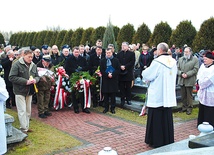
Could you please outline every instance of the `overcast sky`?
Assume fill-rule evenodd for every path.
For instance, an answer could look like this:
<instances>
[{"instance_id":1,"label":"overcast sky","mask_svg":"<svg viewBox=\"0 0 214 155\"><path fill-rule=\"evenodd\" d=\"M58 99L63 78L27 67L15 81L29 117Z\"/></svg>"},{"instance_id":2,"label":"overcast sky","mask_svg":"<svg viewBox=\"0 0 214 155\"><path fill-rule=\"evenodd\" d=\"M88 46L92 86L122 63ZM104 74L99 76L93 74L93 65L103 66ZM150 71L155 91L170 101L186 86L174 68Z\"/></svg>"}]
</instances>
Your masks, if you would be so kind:
<instances>
[{"instance_id":1,"label":"overcast sky","mask_svg":"<svg viewBox=\"0 0 214 155\"><path fill-rule=\"evenodd\" d=\"M85 29L89 27L97 28L99 26L106 26L110 16L112 24L121 27L129 23L134 25L135 29L144 23L153 31L155 25L161 22L161 21L166 22L170 25L173 30L182 20L190 20L195 28L198 30L203 21L208 19L214 16L213 6L214 2L213 0L198 0L194 1L188 0L122 0L124 1L116 0L42 0L2 0L0 4L1 8L1 15L0 31L11 31L15 32L20 31L39 31L47 29L47 27L55 27L59 26L63 29L67 30L72 29L74 30L80 27Z\"/></svg>"}]
</instances>

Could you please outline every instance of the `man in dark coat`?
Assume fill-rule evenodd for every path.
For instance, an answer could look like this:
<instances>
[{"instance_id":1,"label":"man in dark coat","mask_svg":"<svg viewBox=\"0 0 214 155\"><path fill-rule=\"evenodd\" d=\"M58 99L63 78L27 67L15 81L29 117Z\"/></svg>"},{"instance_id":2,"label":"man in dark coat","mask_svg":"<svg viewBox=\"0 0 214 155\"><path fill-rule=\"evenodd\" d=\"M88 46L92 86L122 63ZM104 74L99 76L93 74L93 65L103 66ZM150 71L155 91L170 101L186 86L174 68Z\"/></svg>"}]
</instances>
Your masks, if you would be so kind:
<instances>
[{"instance_id":1,"label":"man in dark coat","mask_svg":"<svg viewBox=\"0 0 214 155\"><path fill-rule=\"evenodd\" d=\"M15 96L13 92L13 86L11 81L9 81L8 77L11 69L12 63L15 57L14 56L14 52L11 50L10 50L5 54L7 55L6 58L2 59L1 63L4 70L4 79L6 84L6 88L8 92L9 96L9 97L6 101L6 108L11 108L11 103L13 107L14 106L16 105L15 102Z\"/></svg>"},{"instance_id":2,"label":"man in dark coat","mask_svg":"<svg viewBox=\"0 0 214 155\"><path fill-rule=\"evenodd\" d=\"M134 76L133 75L134 66L135 62L135 56L134 52L128 51L129 45L127 42L123 42L122 45L122 51L120 51L117 55L117 57L120 63L120 67L121 69L119 77L119 87L121 98L121 105L122 107L125 103L125 98L126 100L128 105L131 105L131 89L132 81Z\"/></svg>"},{"instance_id":3,"label":"man in dark coat","mask_svg":"<svg viewBox=\"0 0 214 155\"><path fill-rule=\"evenodd\" d=\"M111 48L107 48L106 51L106 56L105 58L101 60L100 69L100 70L102 74L102 90L101 90L104 95L104 105L105 109L104 109L103 113L105 113L109 111L109 97L111 101L111 109L110 107L111 113L113 113L114 115L115 111L116 101L115 96L118 91L118 77L120 70L120 65L118 59L113 56L113 52Z\"/></svg>"},{"instance_id":4,"label":"man in dark coat","mask_svg":"<svg viewBox=\"0 0 214 155\"><path fill-rule=\"evenodd\" d=\"M81 57L80 54L79 47L75 47L74 46L72 54L73 53L69 58L68 56L68 58L65 62L65 69L66 73L70 76L72 76L72 73L82 71L87 71L88 69L87 63L85 58ZM76 91L72 91L72 96L74 111L75 113L79 113L78 101L76 95ZM83 100L84 102L84 97L82 93L80 96L80 100L82 108L82 111L86 113L90 113L89 109L87 108L84 109L84 105Z\"/></svg>"},{"instance_id":5,"label":"man in dark coat","mask_svg":"<svg viewBox=\"0 0 214 155\"><path fill-rule=\"evenodd\" d=\"M102 59L106 56L102 54L102 48L101 46L97 46L96 48L96 52L94 54L90 55L89 66L89 72L91 76L94 74L100 64L101 59ZM100 80L98 80L96 84L92 86L92 95L93 107L97 107L98 105L98 100L100 100L102 99L99 99L99 95L97 94L99 94L98 90L100 90Z\"/></svg>"},{"instance_id":6,"label":"man in dark coat","mask_svg":"<svg viewBox=\"0 0 214 155\"><path fill-rule=\"evenodd\" d=\"M31 60L35 63L33 64L37 64L42 58L42 55L39 54L41 53L40 49L36 48L33 52L34 53L33 60Z\"/></svg>"}]
</instances>

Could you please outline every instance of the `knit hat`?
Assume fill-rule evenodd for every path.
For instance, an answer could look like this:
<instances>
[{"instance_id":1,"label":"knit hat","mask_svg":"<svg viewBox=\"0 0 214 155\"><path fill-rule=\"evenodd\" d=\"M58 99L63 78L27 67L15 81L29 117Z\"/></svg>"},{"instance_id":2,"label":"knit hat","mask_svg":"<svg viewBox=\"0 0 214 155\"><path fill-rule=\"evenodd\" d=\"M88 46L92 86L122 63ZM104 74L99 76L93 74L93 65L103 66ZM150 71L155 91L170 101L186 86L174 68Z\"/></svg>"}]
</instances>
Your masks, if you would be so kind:
<instances>
[{"instance_id":1,"label":"knit hat","mask_svg":"<svg viewBox=\"0 0 214 155\"><path fill-rule=\"evenodd\" d=\"M205 50L205 55L204 56L210 59L214 59L214 53L209 50L207 50L206 52Z\"/></svg>"}]
</instances>

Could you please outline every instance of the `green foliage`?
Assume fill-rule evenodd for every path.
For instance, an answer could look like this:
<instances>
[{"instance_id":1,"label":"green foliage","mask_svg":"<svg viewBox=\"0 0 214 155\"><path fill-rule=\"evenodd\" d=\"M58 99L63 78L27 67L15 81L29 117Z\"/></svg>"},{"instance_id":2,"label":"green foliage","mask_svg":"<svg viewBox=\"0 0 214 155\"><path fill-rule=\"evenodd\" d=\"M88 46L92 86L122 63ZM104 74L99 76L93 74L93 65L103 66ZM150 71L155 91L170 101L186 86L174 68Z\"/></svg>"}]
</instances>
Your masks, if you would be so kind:
<instances>
[{"instance_id":1,"label":"green foliage","mask_svg":"<svg viewBox=\"0 0 214 155\"><path fill-rule=\"evenodd\" d=\"M42 47L40 46L44 45L44 41L47 33L49 31L43 30L45 31L40 31L38 34L36 44L37 47Z\"/></svg>"},{"instance_id":2,"label":"green foliage","mask_svg":"<svg viewBox=\"0 0 214 155\"><path fill-rule=\"evenodd\" d=\"M27 46L26 42L27 44L27 41L29 34L28 32L24 32L24 35L22 37L23 40L20 46L25 47Z\"/></svg>"},{"instance_id":3,"label":"green foliage","mask_svg":"<svg viewBox=\"0 0 214 155\"><path fill-rule=\"evenodd\" d=\"M26 45L28 46L32 46L32 42L35 34L37 33L35 32L30 32L28 36L27 42Z\"/></svg>"},{"instance_id":4,"label":"green foliage","mask_svg":"<svg viewBox=\"0 0 214 155\"><path fill-rule=\"evenodd\" d=\"M73 33L74 33L72 29L68 30L70 31L67 31L61 45L62 46L66 44L70 46L71 47L72 47L72 43L71 40Z\"/></svg>"},{"instance_id":5,"label":"green foliage","mask_svg":"<svg viewBox=\"0 0 214 155\"><path fill-rule=\"evenodd\" d=\"M71 40L71 42L74 48L74 46L79 46L80 44L80 43L84 30L83 28L79 28L75 30L73 34Z\"/></svg>"},{"instance_id":6,"label":"green foliage","mask_svg":"<svg viewBox=\"0 0 214 155\"><path fill-rule=\"evenodd\" d=\"M45 123L38 119L32 118L31 117L30 125L34 132L29 133L27 138L21 142L19 143L15 143L8 145L8 149L6 154L11 155L37 155L52 154L56 154L56 152L65 150L69 148L74 148L83 144L79 141L74 138L70 135L51 126L46 123ZM13 116L14 118L13 126L16 128L20 128L17 112L14 110L9 109L8 108L7 113Z\"/></svg>"},{"instance_id":7,"label":"green foliage","mask_svg":"<svg viewBox=\"0 0 214 155\"><path fill-rule=\"evenodd\" d=\"M105 50L108 46L108 44L114 44L114 48L116 45L115 38L114 34L113 25L112 25L110 20L109 19L109 23L108 23L104 34L103 41L103 47ZM118 50L116 49L115 49L116 51Z\"/></svg>"},{"instance_id":8,"label":"green foliage","mask_svg":"<svg viewBox=\"0 0 214 155\"><path fill-rule=\"evenodd\" d=\"M0 44L5 44L4 35L3 37L2 33L0 33Z\"/></svg>"},{"instance_id":9,"label":"green foliage","mask_svg":"<svg viewBox=\"0 0 214 155\"><path fill-rule=\"evenodd\" d=\"M15 43L17 46L20 46L20 40L22 32L18 32L17 35L17 37Z\"/></svg>"},{"instance_id":10,"label":"green foliage","mask_svg":"<svg viewBox=\"0 0 214 155\"><path fill-rule=\"evenodd\" d=\"M57 45L60 49L61 47L61 45L65 36L65 35L67 32L67 30L63 30L59 32L55 41L55 45Z\"/></svg>"},{"instance_id":11,"label":"green foliage","mask_svg":"<svg viewBox=\"0 0 214 155\"><path fill-rule=\"evenodd\" d=\"M176 28L172 33L172 34L170 38L170 43L169 43L171 47L174 43L177 47L183 47L184 44L186 44L191 47L192 45L192 43L195 37L197 32L195 28L192 24L191 21L186 21L188 20L184 21L183 21L179 23L179 26L178 24Z\"/></svg>"},{"instance_id":12,"label":"green foliage","mask_svg":"<svg viewBox=\"0 0 214 155\"><path fill-rule=\"evenodd\" d=\"M80 44L87 45L85 44L90 44L91 42L91 37L92 33L94 30L94 28L90 27L86 29L83 33L82 38L80 42Z\"/></svg>"},{"instance_id":13,"label":"green foliage","mask_svg":"<svg viewBox=\"0 0 214 155\"><path fill-rule=\"evenodd\" d=\"M50 46L55 45L55 42L58 35L59 31L53 31L53 37L52 37L50 42L49 45L52 45Z\"/></svg>"},{"instance_id":14,"label":"green foliage","mask_svg":"<svg viewBox=\"0 0 214 155\"><path fill-rule=\"evenodd\" d=\"M171 27L169 26L167 22L161 22L155 26L153 33L150 38L148 43L150 46L153 45L157 45L162 42L168 43L169 42L172 31Z\"/></svg>"},{"instance_id":15,"label":"green foliage","mask_svg":"<svg viewBox=\"0 0 214 155\"><path fill-rule=\"evenodd\" d=\"M32 41L32 45L37 47L40 48L37 44L37 40L39 32L36 32L34 36Z\"/></svg>"},{"instance_id":16,"label":"green foliage","mask_svg":"<svg viewBox=\"0 0 214 155\"><path fill-rule=\"evenodd\" d=\"M148 42L151 35L151 32L148 26L144 23L139 27L138 27L137 31L134 35L132 41L132 43L139 43L141 44L146 43Z\"/></svg>"},{"instance_id":17,"label":"green foliage","mask_svg":"<svg viewBox=\"0 0 214 155\"><path fill-rule=\"evenodd\" d=\"M128 24L123 26L120 30L117 38L117 44L120 49L121 47L122 42L127 41L125 42L132 43L132 39L135 33L134 26L132 24L128 23Z\"/></svg>"},{"instance_id":18,"label":"green foliage","mask_svg":"<svg viewBox=\"0 0 214 155\"><path fill-rule=\"evenodd\" d=\"M91 38L91 44L92 46L96 44L96 42L98 39L102 39L104 35L106 28L107 27L101 26L99 27L98 27L95 29L94 30L92 33Z\"/></svg>"},{"instance_id":19,"label":"green foliage","mask_svg":"<svg viewBox=\"0 0 214 155\"><path fill-rule=\"evenodd\" d=\"M114 31L115 41L117 41L117 39L120 29L118 26L113 26Z\"/></svg>"},{"instance_id":20,"label":"green foliage","mask_svg":"<svg viewBox=\"0 0 214 155\"><path fill-rule=\"evenodd\" d=\"M53 39L54 32L50 30L48 30L44 39L44 44L51 46L53 46L50 44L52 37Z\"/></svg>"},{"instance_id":21,"label":"green foliage","mask_svg":"<svg viewBox=\"0 0 214 155\"><path fill-rule=\"evenodd\" d=\"M198 51L202 49L207 49L214 50L214 17L213 17L209 18L210 19L204 21L201 26L198 33L197 34L194 41L193 42L193 49L194 51Z\"/></svg>"},{"instance_id":22,"label":"green foliage","mask_svg":"<svg viewBox=\"0 0 214 155\"><path fill-rule=\"evenodd\" d=\"M16 34L17 33L15 33L11 35L9 42L9 44L14 45Z\"/></svg>"},{"instance_id":23,"label":"green foliage","mask_svg":"<svg viewBox=\"0 0 214 155\"><path fill-rule=\"evenodd\" d=\"M93 85L96 81L96 78L90 75L89 72L85 72L79 71L81 72L75 72L71 74L70 82L70 86L72 90L76 90L77 88L76 84L77 84L79 80L83 79L86 80L90 80L90 81Z\"/></svg>"}]
</instances>

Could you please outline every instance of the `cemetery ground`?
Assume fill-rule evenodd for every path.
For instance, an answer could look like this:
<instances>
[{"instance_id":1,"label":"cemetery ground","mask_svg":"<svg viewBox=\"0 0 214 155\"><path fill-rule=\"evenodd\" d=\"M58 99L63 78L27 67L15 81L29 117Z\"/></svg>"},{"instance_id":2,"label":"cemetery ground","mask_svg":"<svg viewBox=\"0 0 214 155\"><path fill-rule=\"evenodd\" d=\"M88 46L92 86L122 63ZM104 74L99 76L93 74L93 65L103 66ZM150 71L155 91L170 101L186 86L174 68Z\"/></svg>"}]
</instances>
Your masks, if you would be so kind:
<instances>
[{"instance_id":1,"label":"cemetery ground","mask_svg":"<svg viewBox=\"0 0 214 155\"><path fill-rule=\"evenodd\" d=\"M82 112L75 114L72 108L66 108L56 111L52 111L53 115L45 119L38 118L37 105L33 104L32 107L32 117L30 123L30 128L34 132L29 133L27 138L23 142L8 145L8 151L5 155L48 155L52 154L61 155L65 154L76 155L95 155L106 146L110 146L114 150L116 150L119 155L132 155L153 149L144 143L147 116L139 116L139 113L126 109L116 108L116 114L112 114L109 112L105 114L102 113L104 107L91 108L91 114L87 114ZM191 115L186 115L186 113L173 112L175 136L175 142L186 139L191 135L197 135L200 133L197 129L197 120L198 109L196 105ZM14 106L11 110L7 108L7 113L13 116L15 120L13 124L14 127L19 128L19 124L16 109Z\"/></svg>"}]
</instances>

